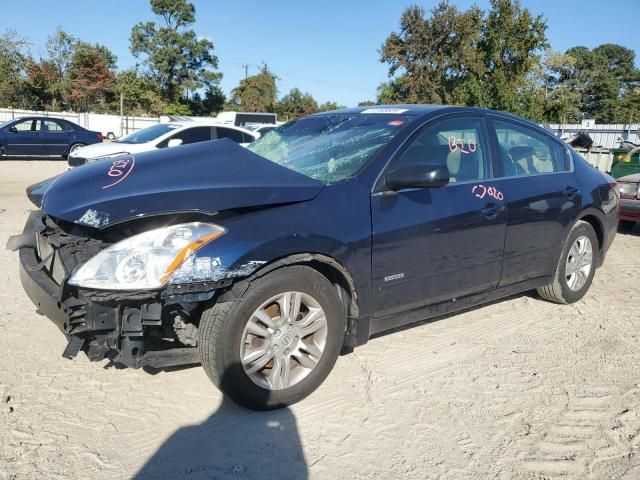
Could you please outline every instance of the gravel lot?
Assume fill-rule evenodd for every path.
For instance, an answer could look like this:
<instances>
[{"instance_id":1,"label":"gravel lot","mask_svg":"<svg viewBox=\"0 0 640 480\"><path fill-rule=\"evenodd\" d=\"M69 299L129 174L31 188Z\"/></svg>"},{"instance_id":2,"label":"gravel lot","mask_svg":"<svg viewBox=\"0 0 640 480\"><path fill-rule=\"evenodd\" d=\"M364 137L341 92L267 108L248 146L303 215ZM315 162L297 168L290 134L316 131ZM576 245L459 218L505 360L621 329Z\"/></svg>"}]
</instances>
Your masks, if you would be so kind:
<instances>
[{"instance_id":1,"label":"gravel lot","mask_svg":"<svg viewBox=\"0 0 640 480\"><path fill-rule=\"evenodd\" d=\"M16 253L0 252L0 479L226 478L321 479L417 478L422 479L640 479L640 348L640 310L638 290L640 271L640 230L633 234L619 234L587 297L577 304L563 307L540 300L532 292L371 340L352 355L341 357L327 381L313 396L289 409L264 414L243 410L224 400L199 367L152 374L142 371L107 368L107 362L91 363L82 355L72 362L60 357L66 341L50 321L38 316L19 284ZM0 185L0 242L4 248L7 236L21 232L30 205L24 193L25 186L64 170L64 161L3 161Z\"/></svg>"}]
</instances>

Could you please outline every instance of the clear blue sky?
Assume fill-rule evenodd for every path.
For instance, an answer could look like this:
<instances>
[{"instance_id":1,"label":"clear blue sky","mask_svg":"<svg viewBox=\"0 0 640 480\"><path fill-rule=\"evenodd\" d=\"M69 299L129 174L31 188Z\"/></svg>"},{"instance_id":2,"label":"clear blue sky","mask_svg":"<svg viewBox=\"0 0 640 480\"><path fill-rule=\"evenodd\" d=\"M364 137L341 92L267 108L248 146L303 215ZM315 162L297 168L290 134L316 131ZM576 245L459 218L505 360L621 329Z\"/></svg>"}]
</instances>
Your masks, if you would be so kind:
<instances>
[{"instance_id":1,"label":"clear blue sky","mask_svg":"<svg viewBox=\"0 0 640 480\"><path fill-rule=\"evenodd\" d=\"M281 95L295 86L311 93L319 102L331 100L351 107L361 100L374 99L377 85L387 78L387 67L379 62L378 50L387 35L398 28L400 14L406 6L416 3L430 10L438 1L384 0L319 0L243 1L195 0L197 21L194 28L198 35L213 40L223 77L222 86L227 94L245 74L241 64L250 64L250 74L255 73L263 60L280 77L279 88ZM36 57L46 55L44 45L48 36L59 26L84 40L104 44L117 55L120 69L137 63L129 51L129 36L134 23L154 19L147 0L59 0L54 3L42 0L2 1L0 30L13 29L32 43L31 50ZM640 56L640 0L611 0L606 2L594 0L521 0L535 14L543 14L548 22L548 37L554 50L563 51L572 46L583 45L591 48L603 43L617 43L632 49ZM453 0L454 4L463 9L474 3L485 9L489 0Z\"/></svg>"}]
</instances>

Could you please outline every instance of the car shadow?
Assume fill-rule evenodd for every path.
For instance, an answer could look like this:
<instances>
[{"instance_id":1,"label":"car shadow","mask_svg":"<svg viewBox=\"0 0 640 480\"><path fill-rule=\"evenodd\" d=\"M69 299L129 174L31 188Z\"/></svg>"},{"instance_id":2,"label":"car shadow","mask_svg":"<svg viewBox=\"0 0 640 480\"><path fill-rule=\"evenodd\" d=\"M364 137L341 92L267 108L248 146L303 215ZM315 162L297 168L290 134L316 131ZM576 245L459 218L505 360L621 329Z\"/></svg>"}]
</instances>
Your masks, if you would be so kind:
<instances>
[{"instance_id":1,"label":"car shadow","mask_svg":"<svg viewBox=\"0 0 640 480\"><path fill-rule=\"evenodd\" d=\"M45 156L21 156L3 155L0 160L21 161L57 161L66 162L66 160L59 155Z\"/></svg>"},{"instance_id":2,"label":"car shadow","mask_svg":"<svg viewBox=\"0 0 640 480\"><path fill-rule=\"evenodd\" d=\"M224 396L218 409L202 423L181 428L169 437L135 475L134 479L190 479L261 478L284 479L306 479L309 475L294 413L288 408L270 411L252 411L239 406ZM170 415L172 405L167 405L165 414ZM269 392L264 390L264 395L268 398Z\"/></svg>"}]
</instances>

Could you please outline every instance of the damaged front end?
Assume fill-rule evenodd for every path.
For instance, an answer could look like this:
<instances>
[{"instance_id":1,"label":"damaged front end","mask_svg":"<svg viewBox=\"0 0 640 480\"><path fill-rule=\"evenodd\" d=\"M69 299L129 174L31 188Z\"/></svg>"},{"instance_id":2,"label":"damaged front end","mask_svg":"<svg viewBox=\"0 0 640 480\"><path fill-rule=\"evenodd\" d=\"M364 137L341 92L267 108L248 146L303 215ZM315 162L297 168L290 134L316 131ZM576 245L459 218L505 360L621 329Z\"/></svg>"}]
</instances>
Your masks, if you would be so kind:
<instances>
[{"instance_id":1,"label":"damaged front end","mask_svg":"<svg viewBox=\"0 0 640 480\"><path fill-rule=\"evenodd\" d=\"M129 291L110 291L74 286L69 281L74 271L119 240L103 232L54 219L39 211L31 212L23 233L10 239L7 248L19 251L21 282L26 292L41 314L51 319L68 338L68 344L63 354L67 358L74 358L82 349L93 362L106 358L135 369L144 366L161 367L200 363L197 347L197 321L204 304L212 300L217 289L229 284L228 280L194 283L189 285L169 284L157 289Z\"/></svg>"}]
</instances>

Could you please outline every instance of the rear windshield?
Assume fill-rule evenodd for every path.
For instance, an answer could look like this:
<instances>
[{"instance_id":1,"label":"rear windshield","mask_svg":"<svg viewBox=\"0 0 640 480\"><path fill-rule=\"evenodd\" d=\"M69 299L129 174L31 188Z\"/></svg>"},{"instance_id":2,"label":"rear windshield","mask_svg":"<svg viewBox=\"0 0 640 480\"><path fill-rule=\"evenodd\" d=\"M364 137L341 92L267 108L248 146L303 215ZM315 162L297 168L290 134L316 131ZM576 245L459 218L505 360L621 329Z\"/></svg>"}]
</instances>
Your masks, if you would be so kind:
<instances>
[{"instance_id":1,"label":"rear windshield","mask_svg":"<svg viewBox=\"0 0 640 480\"><path fill-rule=\"evenodd\" d=\"M180 125L172 124L156 124L128 135L116 141L119 143L136 144L149 142L171 131L181 127Z\"/></svg>"},{"instance_id":2,"label":"rear windshield","mask_svg":"<svg viewBox=\"0 0 640 480\"><path fill-rule=\"evenodd\" d=\"M335 183L353 175L389 142L401 128L411 121L412 117L407 115L387 114L328 114L306 117L279 127L266 133L247 147L251 151L281 165L327 184Z\"/></svg>"}]
</instances>

